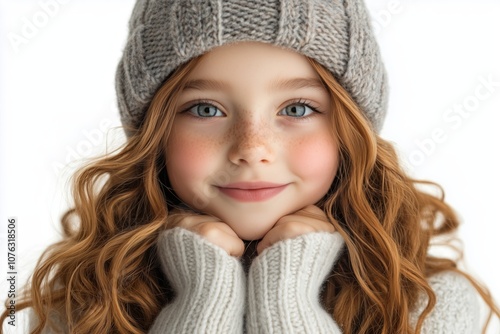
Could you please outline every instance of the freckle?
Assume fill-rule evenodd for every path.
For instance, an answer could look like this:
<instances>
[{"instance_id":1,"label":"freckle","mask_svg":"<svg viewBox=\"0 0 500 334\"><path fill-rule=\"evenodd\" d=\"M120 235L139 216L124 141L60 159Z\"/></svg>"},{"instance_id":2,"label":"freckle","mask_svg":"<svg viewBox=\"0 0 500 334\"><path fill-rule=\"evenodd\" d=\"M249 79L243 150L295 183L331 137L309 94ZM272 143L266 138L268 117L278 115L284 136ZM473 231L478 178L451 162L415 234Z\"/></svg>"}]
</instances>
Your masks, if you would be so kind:
<instances>
[{"instance_id":1,"label":"freckle","mask_svg":"<svg viewBox=\"0 0 500 334\"><path fill-rule=\"evenodd\" d=\"M299 138L301 139L296 139L293 144L297 146L301 146L303 145L305 140L301 137Z\"/></svg>"},{"instance_id":2,"label":"freckle","mask_svg":"<svg viewBox=\"0 0 500 334\"><path fill-rule=\"evenodd\" d=\"M233 126L226 134L222 140L226 142L231 141L237 142L241 144L241 148L255 147L256 146L264 145L267 137L267 141L275 141L276 139L274 133L268 133L268 125L265 121L261 120L257 125L251 123L253 122L246 120L242 120Z\"/></svg>"},{"instance_id":3,"label":"freckle","mask_svg":"<svg viewBox=\"0 0 500 334\"><path fill-rule=\"evenodd\" d=\"M223 139L224 141L228 141L240 139L245 128L246 127L244 122L239 122L237 123L231 127L229 131L226 132L226 134Z\"/></svg>"}]
</instances>

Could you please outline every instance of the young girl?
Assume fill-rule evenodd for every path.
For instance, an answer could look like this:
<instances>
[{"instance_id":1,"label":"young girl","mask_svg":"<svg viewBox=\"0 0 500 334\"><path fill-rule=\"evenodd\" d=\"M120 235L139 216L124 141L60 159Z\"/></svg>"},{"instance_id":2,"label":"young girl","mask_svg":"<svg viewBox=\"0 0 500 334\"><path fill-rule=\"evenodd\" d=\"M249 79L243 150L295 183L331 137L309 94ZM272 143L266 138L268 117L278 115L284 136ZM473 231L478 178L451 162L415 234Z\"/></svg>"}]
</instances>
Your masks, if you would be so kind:
<instances>
[{"instance_id":1,"label":"young girl","mask_svg":"<svg viewBox=\"0 0 500 334\"><path fill-rule=\"evenodd\" d=\"M484 289L452 261L427 254L432 238L456 231L458 218L444 200L420 191L419 185L428 183L412 180L402 171L393 147L379 136L386 110L387 92L385 73L364 5L360 0L337 1L138 1L130 22L130 36L117 72L117 89L120 111L128 140L124 147L84 168L75 176L74 207L62 217L65 239L49 248L37 267L21 308L32 308L32 333L262 333L477 333L480 329L476 290L498 317L500 311Z\"/></svg>"}]
</instances>

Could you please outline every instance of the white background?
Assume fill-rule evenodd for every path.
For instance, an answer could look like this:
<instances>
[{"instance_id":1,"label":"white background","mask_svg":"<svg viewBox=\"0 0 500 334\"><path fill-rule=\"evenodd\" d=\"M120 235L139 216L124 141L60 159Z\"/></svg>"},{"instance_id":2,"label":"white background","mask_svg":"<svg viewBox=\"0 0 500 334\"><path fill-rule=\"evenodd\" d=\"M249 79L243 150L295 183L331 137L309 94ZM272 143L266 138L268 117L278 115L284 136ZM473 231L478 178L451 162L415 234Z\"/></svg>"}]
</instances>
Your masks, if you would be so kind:
<instances>
[{"instance_id":1,"label":"white background","mask_svg":"<svg viewBox=\"0 0 500 334\"><path fill-rule=\"evenodd\" d=\"M5 236L8 217L15 216L18 220L18 289L25 282L41 252L58 238L59 220L69 198L67 179L81 159L102 152L106 144L113 146L123 140L119 126L118 112L115 105L114 72L125 42L128 21L134 1L128 0L100 1L84 0L0 0L0 221L0 272L7 273ZM459 231L465 253L465 267L489 287L497 301L500 301L500 268L498 258L500 254L500 220L498 216L500 177L499 149L500 139L500 48L498 36L500 29L500 2L495 0L449 1L367 0L389 75L391 89L389 113L382 133L383 137L395 143L410 174L416 178L436 181L444 187L448 202L455 207L463 223ZM0 300L5 300L8 291L5 279L1 279ZM499 333L497 325L488 333ZM494 82L489 87L483 83L488 80ZM463 114L456 113L459 107L464 110ZM51 2L58 6L46 6Z\"/></svg>"}]
</instances>

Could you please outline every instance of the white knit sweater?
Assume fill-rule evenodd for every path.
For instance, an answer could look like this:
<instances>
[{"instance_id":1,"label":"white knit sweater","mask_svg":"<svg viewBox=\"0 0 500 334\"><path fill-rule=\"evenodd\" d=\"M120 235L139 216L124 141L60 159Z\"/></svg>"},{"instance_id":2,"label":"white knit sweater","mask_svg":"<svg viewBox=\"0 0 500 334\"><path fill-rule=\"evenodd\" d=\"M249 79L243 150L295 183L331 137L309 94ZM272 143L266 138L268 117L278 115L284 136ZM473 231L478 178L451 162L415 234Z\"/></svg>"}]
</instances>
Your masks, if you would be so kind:
<instances>
[{"instance_id":1,"label":"white knit sweater","mask_svg":"<svg viewBox=\"0 0 500 334\"><path fill-rule=\"evenodd\" d=\"M194 233L181 228L175 228L161 233L158 242L158 250L163 270L176 293L175 299L161 310L148 334L171 333L175 334L274 333L278 334L309 333L314 334L342 332L333 318L321 307L319 300L320 288L342 250L344 242L338 233L319 232L306 234L295 238L278 242L265 250L253 260L247 277L240 261L222 249ZM458 274L448 272L431 277L429 281L437 297L437 304L424 322L422 334L471 334L480 333L479 318L479 301L474 289L466 279ZM426 305L426 298L422 297L410 319L414 325ZM31 329L35 319L32 313ZM46 329L43 334L53 334Z\"/></svg>"},{"instance_id":2,"label":"white knit sweater","mask_svg":"<svg viewBox=\"0 0 500 334\"><path fill-rule=\"evenodd\" d=\"M181 228L175 228L162 233L159 239L158 249L164 271L177 293L176 298L161 311L150 330L149 334L172 333L218 333L313 333L342 333L334 320L321 306L319 300L320 288L342 250L344 242L339 234L326 232L310 233L274 244L253 260L247 278L240 262L220 248L194 233ZM443 273L432 277L429 281L437 297L437 305L425 321L422 334L470 334L479 333L479 302L474 289L466 279L456 273ZM423 297L411 317L414 324L427 303Z\"/></svg>"}]
</instances>

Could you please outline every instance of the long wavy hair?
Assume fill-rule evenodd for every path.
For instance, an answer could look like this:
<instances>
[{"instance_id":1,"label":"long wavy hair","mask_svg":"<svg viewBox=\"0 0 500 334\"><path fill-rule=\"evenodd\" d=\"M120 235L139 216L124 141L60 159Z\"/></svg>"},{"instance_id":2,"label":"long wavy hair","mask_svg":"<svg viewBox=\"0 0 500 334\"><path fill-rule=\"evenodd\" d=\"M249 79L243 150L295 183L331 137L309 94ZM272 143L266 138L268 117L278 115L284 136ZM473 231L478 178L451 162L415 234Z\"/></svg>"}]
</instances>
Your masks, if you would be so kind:
<instances>
[{"instance_id":1,"label":"long wavy hair","mask_svg":"<svg viewBox=\"0 0 500 334\"><path fill-rule=\"evenodd\" d=\"M164 151L173 122L177 99L187 76L200 60L195 58L179 68L157 92L139 129L127 129L131 135L123 147L79 170L73 180L73 207L62 216L63 239L49 247L42 255L16 309L31 308L39 321L31 333L41 333L46 326L72 333L146 333L163 306L174 298L174 294L161 270L155 245L160 232L168 228L167 218L170 210L181 203L170 188L165 167ZM332 97L334 114L330 122L340 144L340 167L330 190L318 204L344 239L347 249L339 259L327 281L321 297L322 304L347 333L419 333L425 318L434 307L436 298L426 279L437 272L453 271L465 275L491 308L490 315L500 313L488 291L469 275L458 269L456 261L429 255L428 250L434 237L452 234L458 227L457 217L443 199L419 190L419 185L432 183L410 179L401 167L393 146L378 136L345 90L324 67L309 59ZM421 293L428 297L427 306L415 324L410 323L410 314ZM1 317L2 324L9 314L5 310Z\"/></svg>"}]
</instances>

